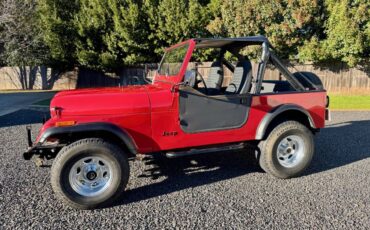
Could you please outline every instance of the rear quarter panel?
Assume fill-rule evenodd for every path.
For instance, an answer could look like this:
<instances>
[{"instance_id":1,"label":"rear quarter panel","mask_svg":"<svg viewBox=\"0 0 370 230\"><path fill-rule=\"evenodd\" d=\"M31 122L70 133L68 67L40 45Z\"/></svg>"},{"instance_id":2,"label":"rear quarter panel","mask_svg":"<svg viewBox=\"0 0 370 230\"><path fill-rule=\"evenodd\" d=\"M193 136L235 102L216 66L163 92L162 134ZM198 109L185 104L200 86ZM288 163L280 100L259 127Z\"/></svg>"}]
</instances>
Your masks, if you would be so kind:
<instances>
[{"instance_id":1,"label":"rear quarter panel","mask_svg":"<svg viewBox=\"0 0 370 230\"><path fill-rule=\"evenodd\" d=\"M325 125L325 121L326 91L321 91L319 92L301 92L274 94L269 94L257 95L253 97L251 107L250 116L248 120L247 125L249 129L253 130L252 135L255 136L257 128L264 116L273 110L273 109L286 104L293 104L301 107L305 109L310 115L314 123L316 128L323 128Z\"/></svg>"}]
</instances>

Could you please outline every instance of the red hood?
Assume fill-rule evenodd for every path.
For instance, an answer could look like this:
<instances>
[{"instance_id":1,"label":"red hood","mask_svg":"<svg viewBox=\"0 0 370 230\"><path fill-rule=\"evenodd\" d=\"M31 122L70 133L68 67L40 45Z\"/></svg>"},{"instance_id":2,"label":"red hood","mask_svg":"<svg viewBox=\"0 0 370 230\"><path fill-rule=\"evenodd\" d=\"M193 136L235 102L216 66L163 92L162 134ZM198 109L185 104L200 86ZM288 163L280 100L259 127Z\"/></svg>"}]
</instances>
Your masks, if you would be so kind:
<instances>
[{"instance_id":1,"label":"red hood","mask_svg":"<svg viewBox=\"0 0 370 230\"><path fill-rule=\"evenodd\" d=\"M87 89L64 91L56 94L52 101L50 106L53 114L53 108L58 107L63 111L61 112L62 116L101 115L127 114L148 113L150 112L150 101L148 95L148 90L153 87L150 85L144 85L142 86L131 86L123 87L101 88Z\"/></svg>"}]
</instances>

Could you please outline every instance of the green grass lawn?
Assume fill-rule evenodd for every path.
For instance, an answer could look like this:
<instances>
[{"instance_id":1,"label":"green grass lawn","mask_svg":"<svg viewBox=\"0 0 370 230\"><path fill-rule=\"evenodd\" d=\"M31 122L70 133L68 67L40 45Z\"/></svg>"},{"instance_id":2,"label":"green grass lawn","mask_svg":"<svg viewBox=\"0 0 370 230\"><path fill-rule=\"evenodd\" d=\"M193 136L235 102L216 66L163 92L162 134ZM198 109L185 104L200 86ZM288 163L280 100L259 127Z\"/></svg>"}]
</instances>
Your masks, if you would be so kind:
<instances>
[{"instance_id":1,"label":"green grass lawn","mask_svg":"<svg viewBox=\"0 0 370 230\"><path fill-rule=\"evenodd\" d=\"M370 95L363 95L365 96L357 95L329 95L330 99L330 109L337 110L370 110Z\"/></svg>"}]
</instances>

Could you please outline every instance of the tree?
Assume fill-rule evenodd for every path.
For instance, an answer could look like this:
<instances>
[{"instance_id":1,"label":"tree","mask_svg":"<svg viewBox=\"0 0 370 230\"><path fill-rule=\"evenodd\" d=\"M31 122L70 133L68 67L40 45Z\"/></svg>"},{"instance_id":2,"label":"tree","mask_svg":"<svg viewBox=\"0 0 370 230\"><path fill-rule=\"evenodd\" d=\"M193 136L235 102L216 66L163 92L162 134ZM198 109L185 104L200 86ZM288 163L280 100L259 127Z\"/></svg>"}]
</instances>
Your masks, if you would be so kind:
<instances>
[{"instance_id":1,"label":"tree","mask_svg":"<svg viewBox=\"0 0 370 230\"><path fill-rule=\"evenodd\" d=\"M38 12L40 19L40 26L42 29L43 42L49 47L51 57L50 64L59 68L66 68L74 65L77 63L76 52L76 44L78 36L74 21L76 14L80 10L79 0L72 0L68 1L62 0L38 0Z\"/></svg>"},{"instance_id":2,"label":"tree","mask_svg":"<svg viewBox=\"0 0 370 230\"><path fill-rule=\"evenodd\" d=\"M114 70L121 66L134 65L138 63L158 61L165 47L192 37L224 36L229 37L246 36L262 34L267 36L280 55L286 58L317 62L336 60L345 62L352 66L369 62L370 46L370 2L366 0L237 0L230 1L212 0L71 0L0 0L0 65L32 65L45 64L63 69L74 65L102 70ZM205 60L209 56L203 55L201 59Z\"/></svg>"},{"instance_id":3,"label":"tree","mask_svg":"<svg viewBox=\"0 0 370 230\"><path fill-rule=\"evenodd\" d=\"M109 0L105 1L93 0L75 0L71 3L60 0L40 0L40 13L43 20L45 32L44 35L46 43L51 47L53 57L60 62L75 64L79 66L100 70L111 71L119 67L126 65L131 65L142 62L154 61L153 57L155 57L153 49L148 39L150 31L148 23L142 7L143 3L141 0L130 0L126 1L118 0Z\"/></svg>"},{"instance_id":4,"label":"tree","mask_svg":"<svg viewBox=\"0 0 370 230\"><path fill-rule=\"evenodd\" d=\"M367 0L357 0L353 1L347 0L325 0L326 17L325 24L324 23L322 33L316 35L306 42L305 46L301 47L300 52L300 57L301 61L312 61L317 62L331 60L337 60L345 62L350 66L354 66L358 64L368 64L370 55L370 2Z\"/></svg>"},{"instance_id":5,"label":"tree","mask_svg":"<svg viewBox=\"0 0 370 230\"><path fill-rule=\"evenodd\" d=\"M38 66L48 62L49 56L49 48L44 44L39 21L38 15L36 11L37 7L37 0L0 0L0 47L1 65L16 66L12 68L17 73L19 81L23 89L32 89L36 79L36 75L39 68Z\"/></svg>"},{"instance_id":6,"label":"tree","mask_svg":"<svg viewBox=\"0 0 370 230\"><path fill-rule=\"evenodd\" d=\"M154 61L153 56L154 52L149 42L148 38L150 31L146 18L142 8L143 2L140 0L130 0L126 1L114 0L103 1L95 0L80 0L80 10L76 15L75 24L78 31L79 38L77 44L77 59L81 65L96 69L111 70L124 65L132 65L143 62Z\"/></svg>"},{"instance_id":7,"label":"tree","mask_svg":"<svg viewBox=\"0 0 370 230\"><path fill-rule=\"evenodd\" d=\"M214 18L207 26L208 30L215 36L224 36L235 37L255 35L261 34L267 36L270 41L280 54L281 56L294 58L298 52L297 47L301 46L307 40L313 35L322 22L320 18L321 8L319 0L245 0L225 1L220 4L220 10L216 7L218 0L213 0L210 5L213 10Z\"/></svg>"},{"instance_id":8,"label":"tree","mask_svg":"<svg viewBox=\"0 0 370 230\"><path fill-rule=\"evenodd\" d=\"M77 35L76 44L76 57L79 65L95 69L108 69L113 68L118 65L119 58L122 54L118 48L114 29L112 8L118 7L118 1L114 0L107 1L93 0L79 0L80 8L78 12L76 12L73 23L75 26Z\"/></svg>"},{"instance_id":9,"label":"tree","mask_svg":"<svg viewBox=\"0 0 370 230\"><path fill-rule=\"evenodd\" d=\"M209 13L206 7L197 0L162 0L158 1L152 0L148 0L146 3L146 10L148 17L148 21L150 25L151 33L149 37L153 42L156 54L162 53L164 48L189 38L196 37L203 37L209 35L205 28L209 20Z\"/></svg>"},{"instance_id":10,"label":"tree","mask_svg":"<svg viewBox=\"0 0 370 230\"><path fill-rule=\"evenodd\" d=\"M36 11L36 0L0 0L0 40L1 60L8 65L20 66L37 65L44 63L48 58L48 50L42 40L41 31Z\"/></svg>"},{"instance_id":11,"label":"tree","mask_svg":"<svg viewBox=\"0 0 370 230\"><path fill-rule=\"evenodd\" d=\"M5 49L4 45L5 45L3 40L1 38L0 40L0 67L5 66L5 61L2 56L4 56L1 54L3 54ZM4 29L1 23L0 24L0 37L2 37L4 34Z\"/></svg>"},{"instance_id":12,"label":"tree","mask_svg":"<svg viewBox=\"0 0 370 230\"><path fill-rule=\"evenodd\" d=\"M110 71L122 66L133 65L138 63L158 61L160 55L165 47L191 37L205 35L206 31L205 27L209 21L208 12L202 4L206 4L207 0L200 3L196 0L175 0L108 0L104 1L94 0L75 0L68 4L61 0L40 0L40 13L43 24L45 41L51 48L51 53L54 59L67 63L75 63L80 66L96 69Z\"/></svg>"},{"instance_id":13,"label":"tree","mask_svg":"<svg viewBox=\"0 0 370 230\"><path fill-rule=\"evenodd\" d=\"M123 60L124 63L130 65L146 62L153 62L157 60L157 57L155 53L155 45L151 42L153 41L150 37L151 29L148 21L148 17L146 13L145 8L146 1L138 0L128 0L119 7L115 12L114 22L115 30L118 35L118 39L117 43L124 53ZM112 8L113 11L117 8Z\"/></svg>"}]
</instances>

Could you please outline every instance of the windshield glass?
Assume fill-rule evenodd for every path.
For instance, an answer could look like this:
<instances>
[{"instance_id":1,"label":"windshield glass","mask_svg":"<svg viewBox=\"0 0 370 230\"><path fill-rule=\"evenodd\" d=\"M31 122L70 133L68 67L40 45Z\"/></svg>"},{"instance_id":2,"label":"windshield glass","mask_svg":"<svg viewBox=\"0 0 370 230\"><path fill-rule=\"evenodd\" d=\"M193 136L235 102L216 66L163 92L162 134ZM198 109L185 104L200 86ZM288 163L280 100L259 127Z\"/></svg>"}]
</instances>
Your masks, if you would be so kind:
<instances>
[{"instance_id":1,"label":"windshield glass","mask_svg":"<svg viewBox=\"0 0 370 230\"><path fill-rule=\"evenodd\" d=\"M177 75L179 72L186 54L189 44L184 44L186 45L183 45L167 51L165 54L158 71L160 75L173 76Z\"/></svg>"}]
</instances>

